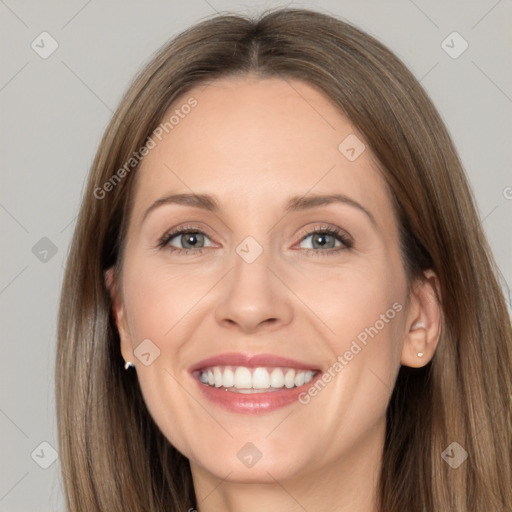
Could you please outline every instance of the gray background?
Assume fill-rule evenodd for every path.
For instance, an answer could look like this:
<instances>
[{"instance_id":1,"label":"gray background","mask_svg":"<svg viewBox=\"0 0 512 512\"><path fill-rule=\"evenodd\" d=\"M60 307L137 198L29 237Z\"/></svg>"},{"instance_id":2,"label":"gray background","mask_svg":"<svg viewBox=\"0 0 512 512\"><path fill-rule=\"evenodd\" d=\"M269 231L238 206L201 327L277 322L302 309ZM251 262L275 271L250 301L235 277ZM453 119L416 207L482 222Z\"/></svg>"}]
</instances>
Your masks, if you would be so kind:
<instances>
[{"instance_id":1,"label":"gray background","mask_svg":"<svg viewBox=\"0 0 512 512\"><path fill-rule=\"evenodd\" d=\"M57 443L53 385L57 307L65 260L87 172L103 131L130 80L154 51L170 37L204 17L224 11L257 13L266 8L285 5L290 2L245 2L218 0L166 1L34 1L0 0L2 56L0 82L2 185L0 191L1 260L0 299L2 335L0 365L0 511L37 511L64 510L58 459L52 463ZM419 78L443 116L459 150L473 188L483 224L506 283L512 284L512 176L510 171L512 131L512 76L510 63L512 0L436 1L417 0L371 1L318 1L292 2L293 6L311 7L345 18L377 37L395 51ZM442 41L455 30L469 43L469 48L455 59L442 48ZM45 60L30 45L45 30L58 42L58 49ZM461 39L447 39L452 53L461 50Z\"/></svg>"}]
</instances>

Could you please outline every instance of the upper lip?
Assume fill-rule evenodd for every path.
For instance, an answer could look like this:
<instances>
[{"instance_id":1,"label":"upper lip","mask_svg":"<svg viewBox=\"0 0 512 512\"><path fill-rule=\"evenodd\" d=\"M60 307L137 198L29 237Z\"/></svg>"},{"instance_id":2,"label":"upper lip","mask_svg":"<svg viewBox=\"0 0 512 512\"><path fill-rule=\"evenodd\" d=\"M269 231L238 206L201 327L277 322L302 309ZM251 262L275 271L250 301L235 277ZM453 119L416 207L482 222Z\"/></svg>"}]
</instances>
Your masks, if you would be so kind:
<instances>
[{"instance_id":1,"label":"upper lip","mask_svg":"<svg viewBox=\"0 0 512 512\"><path fill-rule=\"evenodd\" d=\"M202 360L191 367L189 371L193 372L204 368L218 366L242 366L251 368L262 367L283 367L308 370L315 370L319 369L312 363L306 363L272 354L258 354L236 353L225 353Z\"/></svg>"}]
</instances>

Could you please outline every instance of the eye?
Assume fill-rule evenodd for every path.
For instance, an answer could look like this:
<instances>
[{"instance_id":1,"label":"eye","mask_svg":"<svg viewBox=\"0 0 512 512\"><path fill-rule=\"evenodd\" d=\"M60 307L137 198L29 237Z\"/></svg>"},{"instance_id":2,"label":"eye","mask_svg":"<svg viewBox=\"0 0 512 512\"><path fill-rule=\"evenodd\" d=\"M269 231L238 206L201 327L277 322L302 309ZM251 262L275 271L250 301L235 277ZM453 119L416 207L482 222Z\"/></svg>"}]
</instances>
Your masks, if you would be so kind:
<instances>
[{"instance_id":1,"label":"eye","mask_svg":"<svg viewBox=\"0 0 512 512\"><path fill-rule=\"evenodd\" d=\"M352 240L344 233L337 229L328 227L329 228L317 228L301 239L300 247L307 250L312 250L318 253L317 249L325 251L334 252L346 249L351 248L353 244Z\"/></svg>"},{"instance_id":2,"label":"eye","mask_svg":"<svg viewBox=\"0 0 512 512\"><path fill-rule=\"evenodd\" d=\"M320 228L316 228L301 239L298 247L314 253L325 252L330 254L335 253L341 250L350 249L353 245L353 241L348 235L338 229L330 227L324 227ZM178 253L201 253L203 249L214 245L206 234L196 228L188 227L182 227L164 235L158 242L158 246L163 249Z\"/></svg>"},{"instance_id":3,"label":"eye","mask_svg":"<svg viewBox=\"0 0 512 512\"><path fill-rule=\"evenodd\" d=\"M173 251L182 251L186 252L193 251L198 252L202 249L213 245L206 234L196 229L186 228L181 228L169 233L165 234L159 242L159 246Z\"/></svg>"},{"instance_id":4,"label":"eye","mask_svg":"<svg viewBox=\"0 0 512 512\"><path fill-rule=\"evenodd\" d=\"M198 232L186 232L173 237L168 241L171 246L175 245L171 242L175 239L184 246L180 248L192 249L204 246L206 240L206 236L202 233Z\"/></svg>"}]
</instances>

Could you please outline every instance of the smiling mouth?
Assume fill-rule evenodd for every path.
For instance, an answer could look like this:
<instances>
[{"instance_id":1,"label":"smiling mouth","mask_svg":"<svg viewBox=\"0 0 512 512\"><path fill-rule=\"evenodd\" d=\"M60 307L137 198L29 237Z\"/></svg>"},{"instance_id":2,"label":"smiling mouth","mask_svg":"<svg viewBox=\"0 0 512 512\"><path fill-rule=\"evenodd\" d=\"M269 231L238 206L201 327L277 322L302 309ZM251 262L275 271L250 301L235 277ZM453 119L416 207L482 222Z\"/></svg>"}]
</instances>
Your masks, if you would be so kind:
<instances>
[{"instance_id":1,"label":"smiling mouth","mask_svg":"<svg viewBox=\"0 0 512 512\"><path fill-rule=\"evenodd\" d=\"M206 386L214 388L223 389L230 392L247 394L272 392L299 387L309 383L319 371L312 369L307 370L284 367L257 367L233 366L213 366L200 369L195 372L195 376L200 382Z\"/></svg>"}]
</instances>

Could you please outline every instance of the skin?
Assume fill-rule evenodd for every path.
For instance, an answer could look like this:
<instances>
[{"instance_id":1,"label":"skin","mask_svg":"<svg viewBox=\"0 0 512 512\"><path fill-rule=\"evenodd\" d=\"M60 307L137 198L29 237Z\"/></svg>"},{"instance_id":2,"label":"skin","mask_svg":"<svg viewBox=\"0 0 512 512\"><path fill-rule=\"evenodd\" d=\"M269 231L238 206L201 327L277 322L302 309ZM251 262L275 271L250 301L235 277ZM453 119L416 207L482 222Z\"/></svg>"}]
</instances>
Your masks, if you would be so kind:
<instances>
[{"instance_id":1,"label":"skin","mask_svg":"<svg viewBox=\"0 0 512 512\"><path fill-rule=\"evenodd\" d=\"M385 412L400 365L423 366L432 358L439 338L440 312L435 296L436 275L429 271L421 282L407 283L399 249L398 226L389 191L368 148L354 161L349 161L337 148L350 133L364 139L323 94L304 82L248 77L219 80L191 91L172 108L194 96L199 103L145 158L139 171L120 281L114 282L111 269L106 275L125 360L133 362L148 409L162 432L190 461L199 511L311 510L365 512L376 511L376 494L385 430ZM228 352L269 353L296 359L326 371L366 327L372 326L395 302L403 307L321 392L306 405L296 403L273 412L249 415L231 413L206 400L187 370L204 358ZM157 246L159 238L172 228L191 225L207 235L203 250L182 255ZM360 209L338 202L301 211L285 212L283 207L290 196L342 193L368 209L375 223ZM142 222L144 212L158 199L170 193L214 194L221 208L215 213L186 205L168 204L153 209ZM313 228L337 227L353 239L353 247L333 252L342 243L328 236L328 248L313 246ZM264 251L253 263L246 263L235 250L248 235L254 238ZM147 337L159 348L160 354L149 367L142 364L133 351ZM249 441L263 454L252 468L245 467L236 454ZM185 242L179 235L170 242L177 249Z\"/></svg>"}]
</instances>

